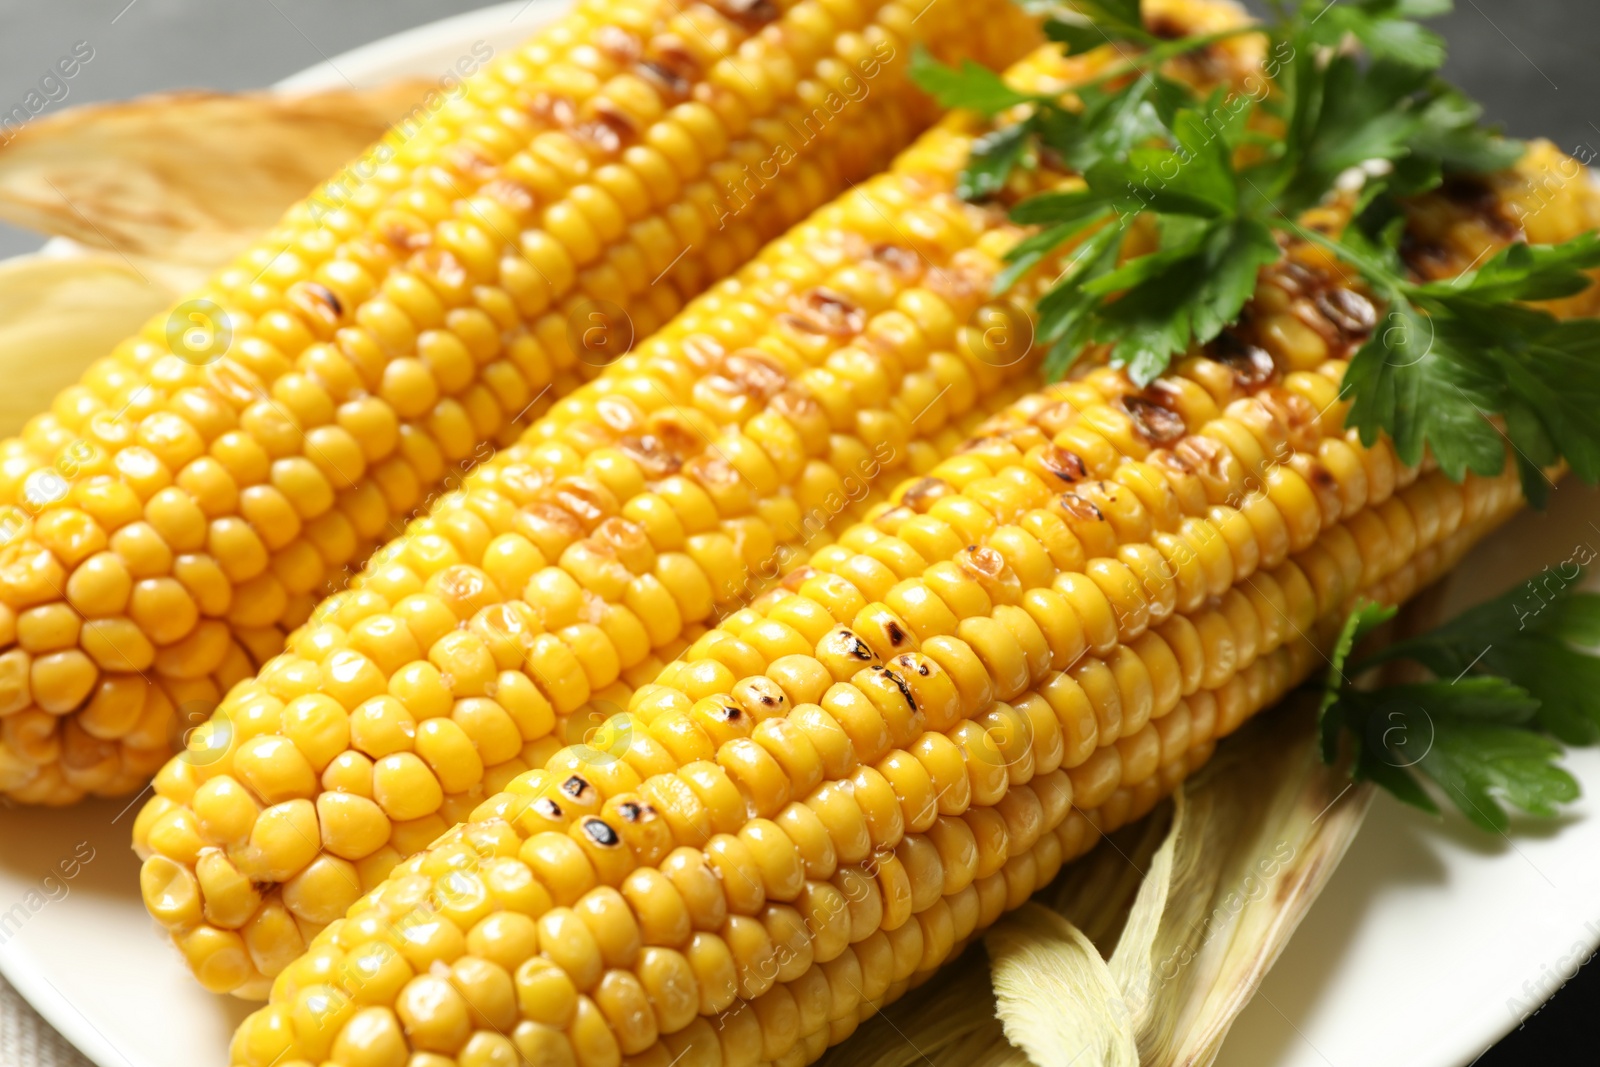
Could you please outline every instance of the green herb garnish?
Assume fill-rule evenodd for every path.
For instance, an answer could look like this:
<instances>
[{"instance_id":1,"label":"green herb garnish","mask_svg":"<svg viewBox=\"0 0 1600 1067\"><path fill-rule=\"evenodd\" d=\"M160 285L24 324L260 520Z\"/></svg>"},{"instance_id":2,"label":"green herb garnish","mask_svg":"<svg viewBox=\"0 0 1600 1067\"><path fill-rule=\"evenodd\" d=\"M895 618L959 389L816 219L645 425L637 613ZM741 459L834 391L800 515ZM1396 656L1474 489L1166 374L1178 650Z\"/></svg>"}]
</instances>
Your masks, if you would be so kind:
<instances>
[{"instance_id":1,"label":"green herb garnish","mask_svg":"<svg viewBox=\"0 0 1600 1067\"><path fill-rule=\"evenodd\" d=\"M1393 616L1394 609L1364 603L1349 615L1330 659L1319 715L1324 759L1332 763L1345 738L1352 752L1351 777L1372 780L1407 803L1437 814L1437 804L1418 778L1433 782L1473 823L1502 833L1509 823L1502 802L1544 817L1578 796L1577 781L1556 763L1566 744L1600 741L1600 659L1579 647L1600 644L1600 595L1575 592L1577 574L1532 597L1522 585L1419 637L1401 641L1353 662L1351 652L1364 636ZM1352 683L1377 666L1403 661L1426 667L1433 680L1361 690Z\"/></svg>"},{"instance_id":2,"label":"green herb garnish","mask_svg":"<svg viewBox=\"0 0 1600 1067\"><path fill-rule=\"evenodd\" d=\"M1344 382L1352 424L1368 445L1387 432L1404 463L1417 464L1428 449L1451 478L1501 471L1509 443L1530 501L1542 503L1549 487L1543 470L1564 459L1585 482L1600 478L1600 319L1559 320L1527 303L1576 293L1591 281L1583 272L1600 265L1600 242L1589 235L1558 246L1511 245L1477 269L1447 282L1419 282L1400 260L1404 199L1438 187L1448 176L1490 173L1515 163L1523 146L1480 126L1480 109L1436 75L1444 59L1443 40L1414 20L1448 12L1450 0L1355 0L1276 3L1273 21L1240 30L1162 40L1145 26L1137 0L1045 1L1046 33L1074 53L1111 43L1119 54L1104 74L1064 99L1019 92L972 63L956 71L917 55L912 75L943 104L993 116L1016 109L1016 116L978 139L959 186L962 196L981 200L1003 191L1014 171L1047 165L1081 174L1085 188L1030 196L1013 206L1012 219L1040 229L1016 247L998 283L1002 289L1073 240L1079 243L1038 306L1046 372L1062 375L1088 344L1106 345L1109 360L1146 385L1191 346L1208 343L1236 321L1255 289L1258 271L1282 257L1277 235L1285 232L1329 247L1386 303L1387 317L1353 358ZM1266 36L1264 68L1239 85L1204 92L1162 72L1168 61L1244 32ZM1295 220L1332 196L1352 174L1363 179L1353 221L1337 238L1306 231ZM1122 232L1135 217L1151 220L1157 245L1150 253L1121 260ZM1265 138L1260 115L1278 132Z\"/></svg>"}]
</instances>

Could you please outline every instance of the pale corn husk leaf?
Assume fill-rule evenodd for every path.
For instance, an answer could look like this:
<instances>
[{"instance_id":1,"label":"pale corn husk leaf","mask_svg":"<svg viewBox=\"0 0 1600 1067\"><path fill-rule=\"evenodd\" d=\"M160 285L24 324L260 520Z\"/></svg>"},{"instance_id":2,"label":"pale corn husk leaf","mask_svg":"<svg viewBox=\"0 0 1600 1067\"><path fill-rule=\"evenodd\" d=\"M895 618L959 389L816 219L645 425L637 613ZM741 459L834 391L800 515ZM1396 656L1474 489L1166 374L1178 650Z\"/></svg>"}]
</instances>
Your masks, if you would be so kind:
<instances>
[{"instance_id":1,"label":"pale corn husk leaf","mask_svg":"<svg viewBox=\"0 0 1600 1067\"><path fill-rule=\"evenodd\" d=\"M112 250L137 262L150 259L213 269L231 259L296 202L382 137L391 122L410 111L435 84L427 79L406 79L368 90L344 89L306 95L182 92L68 109L28 124L0 153L0 219L41 233L69 237L85 246Z\"/></svg>"},{"instance_id":2,"label":"pale corn husk leaf","mask_svg":"<svg viewBox=\"0 0 1600 1067\"><path fill-rule=\"evenodd\" d=\"M6 385L0 392L0 435L13 435L32 417L48 409L56 393L78 379L85 367L170 304L175 292L149 271L142 272L114 254L91 253L71 256L31 255L0 261L0 377Z\"/></svg>"},{"instance_id":3,"label":"pale corn husk leaf","mask_svg":"<svg viewBox=\"0 0 1600 1067\"><path fill-rule=\"evenodd\" d=\"M1006 1038L1038 1067L1072 1067L1079 1064L1099 1064L1108 1067L1139 1067L1139 1056L1123 994L1095 945L1075 926L1056 912L1030 902L989 932L984 942L991 958L991 973L997 1010Z\"/></svg>"},{"instance_id":4,"label":"pale corn husk leaf","mask_svg":"<svg viewBox=\"0 0 1600 1067\"><path fill-rule=\"evenodd\" d=\"M1154 863L1109 965L1125 997L1145 1067L1199 1067L1213 1062L1234 1019L1252 996L1354 838L1371 797L1371 787L1350 785L1341 769L1325 767L1316 750L1312 710L1307 703L1261 719L1219 753L1181 793L1165 849L1171 845L1170 864Z\"/></svg>"}]
</instances>

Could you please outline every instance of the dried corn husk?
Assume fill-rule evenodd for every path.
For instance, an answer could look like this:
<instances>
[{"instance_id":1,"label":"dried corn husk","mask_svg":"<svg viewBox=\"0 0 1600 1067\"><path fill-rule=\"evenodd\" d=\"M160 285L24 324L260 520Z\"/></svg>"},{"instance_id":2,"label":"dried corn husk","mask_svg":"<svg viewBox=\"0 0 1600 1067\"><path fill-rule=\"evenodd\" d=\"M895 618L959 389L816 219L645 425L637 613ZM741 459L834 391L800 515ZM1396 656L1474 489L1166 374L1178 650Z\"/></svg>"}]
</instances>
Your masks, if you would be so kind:
<instances>
[{"instance_id":1,"label":"dried corn husk","mask_svg":"<svg viewBox=\"0 0 1600 1067\"><path fill-rule=\"evenodd\" d=\"M342 89L306 95L181 92L74 108L33 121L0 151L0 219L41 233L69 237L88 247L113 251L134 260L173 261L205 269L225 263L280 217L285 209L384 135L391 121L409 111L435 83L409 78L371 90Z\"/></svg>"},{"instance_id":2,"label":"dried corn husk","mask_svg":"<svg viewBox=\"0 0 1600 1067\"><path fill-rule=\"evenodd\" d=\"M6 387L0 391L0 434L15 435L27 419L45 410L57 392L77 379L89 361L103 355L171 301L171 291L114 254L93 253L66 257L35 255L0 261L0 368Z\"/></svg>"},{"instance_id":3,"label":"dried corn husk","mask_svg":"<svg viewBox=\"0 0 1600 1067\"><path fill-rule=\"evenodd\" d=\"M1324 767L1315 749L1311 706L1302 703L1249 725L1174 798L1169 822L1157 819L1112 836L1035 901L998 924L985 939L990 975L983 972L983 952L975 948L922 988L868 1023L825 1061L831 1067L969 1067L1202 1067L1213 1062L1229 1029L1336 866L1361 823L1371 788L1349 785L1340 769Z\"/></svg>"}]
</instances>

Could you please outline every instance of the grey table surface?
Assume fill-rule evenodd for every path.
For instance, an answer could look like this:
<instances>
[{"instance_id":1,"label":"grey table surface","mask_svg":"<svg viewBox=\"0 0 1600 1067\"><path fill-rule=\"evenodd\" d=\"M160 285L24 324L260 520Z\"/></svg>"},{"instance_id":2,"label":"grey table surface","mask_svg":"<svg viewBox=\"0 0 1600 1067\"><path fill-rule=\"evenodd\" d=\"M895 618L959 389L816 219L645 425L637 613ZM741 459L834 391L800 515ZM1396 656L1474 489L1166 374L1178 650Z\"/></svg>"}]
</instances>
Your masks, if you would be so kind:
<instances>
[{"instance_id":1,"label":"grey table surface","mask_svg":"<svg viewBox=\"0 0 1600 1067\"><path fill-rule=\"evenodd\" d=\"M86 41L94 56L66 86L66 93L51 109L177 88L249 89L261 87L360 44L484 4L461 0L0 0L0 113L21 102L59 58ZM1600 4L1592 0L1457 0L1457 11L1436 23L1452 46L1447 75L1484 103L1488 117L1516 136L1547 136L1568 152L1600 147L1600 65L1594 58L1600 39ZM0 980L0 1067L82 1067L85 1063ZM1542 1048L1562 1048L1566 1036L1558 1028L1585 1022L1571 1009L1600 995L1600 983L1593 981L1564 993L1566 1013L1549 1012L1479 1061L1479 1067L1527 1062L1536 1042L1555 1042ZM37 236L0 225L0 257L30 251L41 243Z\"/></svg>"}]
</instances>

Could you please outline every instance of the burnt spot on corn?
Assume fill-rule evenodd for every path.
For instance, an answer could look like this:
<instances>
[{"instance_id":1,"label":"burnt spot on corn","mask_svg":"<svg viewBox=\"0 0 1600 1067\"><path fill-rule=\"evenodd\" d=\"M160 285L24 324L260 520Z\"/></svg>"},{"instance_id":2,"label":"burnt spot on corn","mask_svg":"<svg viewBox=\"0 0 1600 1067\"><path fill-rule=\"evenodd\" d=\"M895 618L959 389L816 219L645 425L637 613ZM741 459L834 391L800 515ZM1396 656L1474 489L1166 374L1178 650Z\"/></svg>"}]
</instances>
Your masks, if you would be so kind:
<instances>
[{"instance_id":1,"label":"burnt spot on corn","mask_svg":"<svg viewBox=\"0 0 1600 1067\"><path fill-rule=\"evenodd\" d=\"M1187 429L1182 418L1170 409L1142 396L1121 396L1114 403L1131 420L1137 433L1149 443L1157 445L1170 444L1184 435Z\"/></svg>"},{"instance_id":2,"label":"burnt spot on corn","mask_svg":"<svg viewBox=\"0 0 1600 1067\"><path fill-rule=\"evenodd\" d=\"M642 53L642 42L637 35L615 25L604 25L596 31L595 46L601 53L619 64L624 65L635 63Z\"/></svg>"},{"instance_id":3,"label":"burnt spot on corn","mask_svg":"<svg viewBox=\"0 0 1600 1067\"><path fill-rule=\"evenodd\" d=\"M573 132L581 140L586 142L604 157L615 157L638 138L638 128L633 118L606 100L600 99L591 104L589 118L575 126Z\"/></svg>"},{"instance_id":4,"label":"burnt spot on corn","mask_svg":"<svg viewBox=\"0 0 1600 1067\"><path fill-rule=\"evenodd\" d=\"M632 823L637 823L645 816L646 810L640 803L632 801L625 801L617 806L617 814L625 821Z\"/></svg>"},{"instance_id":5,"label":"burnt spot on corn","mask_svg":"<svg viewBox=\"0 0 1600 1067\"><path fill-rule=\"evenodd\" d=\"M743 714L742 709L736 705L730 704L721 705L717 710L717 716L721 721L735 723L741 721Z\"/></svg>"},{"instance_id":6,"label":"burnt spot on corn","mask_svg":"<svg viewBox=\"0 0 1600 1067\"><path fill-rule=\"evenodd\" d=\"M384 242L396 249L407 252L414 252L429 247L432 243L431 230L420 219L404 218L388 215L381 225L379 235Z\"/></svg>"},{"instance_id":7,"label":"burnt spot on corn","mask_svg":"<svg viewBox=\"0 0 1600 1067\"><path fill-rule=\"evenodd\" d=\"M579 521L568 512L555 504L543 501L536 501L523 506L522 510L527 519L537 526L543 527L568 539L575 540L587 532Z\"/></svg>"},{"instance_id":8,"label":"burnt spot on corn","mask_svg":"<svg viewBox=\"0 0 1600 1067\"><path fill-rule=\"evenodd\" d=\"M530 806L535 813L549 820L557 821L563 818L564 814L563 810L557 802L548 797L539 797L532 802Z\"/></svg>"},{"instance_id":9,"label":"burnt spot on corn","mask_svg":"<svg viewBox=\"0 0 1600 1067\"><path fill-rule=\"evenodd\" d=\"M1445 178L1439 189L1439 195L1452 204L1462 209L1473 219L1481 223L1500 240L1510 241L1519 235L1520 227L1505 215L1503 201L1491 185L1480 176L1467 174L1451 174Z\"/></svg>"},{"instance_id":10,"label":"burnt spot on corn","mask_svg":"<svg viewBox=\"0 0 1600 1067\"><path fill-rule=\"evenodd\" d=\"M678 472L684 463L683 457L676 452L661 438L653 434L623 436L617 446L630 458L636 462L647 479L654 480L668 477Z\"/></svg>"},{"instance_id":11,"label":"burnt spot on corn","mask_svg":"<svg viewBox=\"0 0 1600 1067\"><path fill-rule=\"evenodd\" d=\"M783 707L787 700L786 694L770 679L763 676L754 676L738 683L735 690L735 697L747 707L754 705L761 708L773 709Z\"/></svg>"},{"instance_id":12,"label":"burnt spot on corn","mask_svg":"<svg viewBox=\"0 0 1600 1067\"><path fill-rule=\"evenodd\" d=\"M864 309L842 294L823 286L818 286L791 300L791 310L778 317L780 321L799 332L817 335L844 338L856 335L865 327L867 319Z\"/></svg>"},{"instance_id":13,"label":"burnt spot on corn","mask_svg":"<svg viewBox=\"0 0 1600 1067\"><path fill-rule=\"evenodd\" d=\"M885 667L879 667L873 668L893 683L900 692L906 702L909 709L914 712L918 710L918 706L914 696L906 680L898 673Z\"/></svg>"},{"instance_id":14,"label":"burnt spot on corn","mask_svg":"<svg viewBox=\"0 0 1600 1067\"><path fill-rule=\"evenodd\" d=\"M1259 398L1268 405L1275 418L1281 422L1290 446L1295 451L1308 452L1314 449L1321 438L1320 414L1312 403L1304 397L1284 389L1274 388L1263 393Z\"/></svg>"},{"instance_id":15,"label":"burnt spot on corn","mask_svg":"<svg viewBox=\"0 0 1600 1067\"><path fill-rule=\"evenodd\" d=\"M1105 517L1103 512L1096 504L1074 492L1060 494L1056 502L1067 519L1072 520L1095 522L1104 521Z\"/></svg>"},{"instance_id":16,"label":"burnt spot on corn","mask_svg":"<svg viewBox=\"0 0 1600 1067\"><path fill-rule=\"evenodd\" d=\"M621 845L621 838L617 831L602 819L593 816L583 819L580 825L585 837L595 845L604 848L613 848Z\"/></svg>"},{"instance_id":17,"label":"burnt spot on corn","mask_svg":"<svg viewBox=\"0 0 1600 1067\"><path fill-rule=\"evenodd\" d=\"M684 466L684 472L709 490L717 491L732 488L741 480L741 474L721 455L703 454L690 459Z\"/></svg>"},{"instance_id":18,"label":"burnt spot on corn","mask_svg":"<svg viewBox=\"0 0 1600 1067\"><path fill-rule=\"evenodd\" d=\"M1349 339L1358 339L1369 335L1376 325L1376 310L1372 302L1359 292L1344 288L1331 288L1318 292L1314 299L1315 306L1327 319Z\"/></svg>"},{"instance_id":19,"label":"burnt spot on corn","mask_svg":"<svg viewBox=\"0 0 1600 1067\"><path fill-rule=\"evenodd\" d=\"M885 625L885 635L891 646L898 647L906 641L908 636L897 621L891 619Z\"/></svg>"},{"instance_id":20,"label":"burnt spot on corn","mask_svg":"<svg viewBox=\"0 0 1600 1067\"><path fill-rule=\"evenodd\" d=\"M758 29L777 20L781 14L781 10L773 0L708 0L709 5L725 17L748 29Z\"/></svg>"},{"instance_id":21,"label":"burnt spot on corn","mask_svg":"<svg viewBox=\"0 0 1600 1067\"><path fill-rule=\"evenodd\" d=\"M300 281L291 286L286 295L292 304L314 320L334 327L341 322L345 309L336 294L324 285L311 281Z\"/></svg>"},{"instance_id":22,"label":"burnt spot on corn","mask_svg":"<svg viewBox=\"0 0 1600 1067\"><path fill-rule=\"evenodd\" d=\"M823 651L836 654L866 663L870 663L878 657L867 642L854 632L841 626L829 633L823 640Z\"/></svg>"},{"instance_id":23,"label":"burnt spot on corn","mask_svg":"<svg viewBox=\"0 0 1600 1067\"><path fill-rule=\"evenodd\" d=\"M921 273L922 260L919 254L913 250L896 244L882 242L873 245L868 254L871 259L887 268L900 279L907 282L915 280Z\"/></svg>"},{"instance_id":24,"label":"burnt spot on corn","mask_svg":"<svg viewBox=\"0 0 1600 1067\"><path fill-rule=\"evenodd\" d=\"M1318 490L1332 492L1337 491L1338 487L1337 481L1328 469L1320 461L1312 460L1305 465L1312 485Z\"/></svg>"},{"instance_id":25,"label":"burnt spot on corn","mask_svg":"<svg viewBox=\"0 0 1600 1067\"><path fill-rule=\"evenodd\" d=\"M648 55L637 64L636 68L642 77L654 84L673 102L681 102L689 98L702 72L700 62L679 36L672 34L662 34L652 39L647 50Z\"/></svg>"},{"instance_id":26,"label":"burnt spot on corn","mask_svg":"<svg viewBox=\"0 0 1600 1067\"><path fill-rule=\"evenodd\" d=\"M1277 376L1277 368L1270 354L1264 348L1246 341L1230 330L1224 330L1212 344L1208 355L1215 361L1223 364L1231 371L1239 388L1246 392L1254 392L1272 383Z\"/></svg>"},{"instance_id":27,"label":"burnt spot on corn","mask_svg":"<svg viewBox=\"0 0 1600 1067\"><path fill-rule=\"evenodd\" d=\"M926 660L914 654L905 654L896 658L893 662L901 670L913 672L922 677L930 677L933 671Z\"/></svg>"},{"instance_id":28,"label":"burnt spot on corn","mask_svg":"<svg viewBox=\"0 0 1600 1067\"><path fill-rule=\"evenodd\" d=\"M585 532L589 532L609 515L610 511L601 497L598 486L591 485L579 478L564 478L548 491L547 500L582 524Z\"/></svg>"},{"instance_id":29,"label":"burnt spot on corn","mask_svg":"<svg viewBox=\"0 0 1600 1067\"><path fill-rule=\"evenodd\" d=\"M963 570L981 579L997 579L1005 572L1006 564L1004 557L997 551L986 546L970 545L958 555L958 563Z\"/></svg>"},{"instance_id":30,"label":"burnt spot on corn","mask_svg":"<svg viewBox=\"0 0 1600 1067\"><path fill-rule=\"evenodd\" d=\"M1420 236L1408 228L1401 236L1399 247L1400 258L1411 271L1423 278L1431 278L1448 274L1454 258L1450 249L1440 241Z\"/></svg>"},{"instance_id":31,"label":"burnt spot on corn","mask_svg":"<svg viewBox=\"0 0 1600 1067\"><path fill-rule=\"evenodd\" d=\"M530 95L521 101L522 109L539 124L547 128L564 129L571 128L577 121L577 108L571 98L561 94L541 91Z\"/></svg>"},{"instance_id":32,"label":"burnt spot on corn","mask_svg":"<svg viewBox=\"0 0 1600 1067\"><path fill-rule=\"evenodd\" d=\"M1226 498L1235 487L1234 475L1242 475L1236 458L1216 441L1206 436L1190 435L1173 446L1172 454L1176 462L1180 462L1199 479L1212 499Z\"/></svg>"},{"instance_id":33,"label":"burnt spot on corn","mask_svg":"<svg viewBox=\"0 0 1600 1067\"><path fill-rule=\"evenodd\" d=\"M706 379L711 388L732 395L742 395L764 403L775 397L789 385L789 378L782 368L757 349L742 349L726 356L717 371Z\"/></svg>"},{"instance_id":34,"label":"burnt spot on corn","mask_svg":"<svg viewBox=\"0 0 1600 1067\"><path fill-rule=\"evenodd\" d=\"M694 83L691 78L660 59L645 60L638 64L637 69L644 78L660 90L665 97L676 102L681 102L688 97Z\"/></svg>"},{"instance_id":35,"label":"burnt spot on corn","mask_svg":"<svg viewBox=\"0 0 1600 1067\"><path fill-rule=\"evenodd\" d=\"M1301 263L1289 258L1285 258L1267 268L1262 277L1262 283L1276 286L1292 296L1304 295L1322 288L1325 283L1324 277Z\"/></svg>"},{"instance_id":36,"label":"burnt spot on corn","mask_svg":"<svg viewBox=\"0 0 1600 1067\"><path fill-rule=\"evenodd\" d=\"M574 774L560 784L560 791L571 799L581 801L587 796L593 795L593 787L583 776Z\"/></svg>"},{"instance_id":37,"label":"burnt spot on corn","mask_svg":"<svg viewBox=\"0 0 1600 1067\"><path fill-rule=\"evenodd\" d=\"M952 495L955 491L951 485L942 479L930 476L922 478L911 484L903 493L899 503L917 512L924 513L939 499Z\"/></svg>"}]
</instances>

